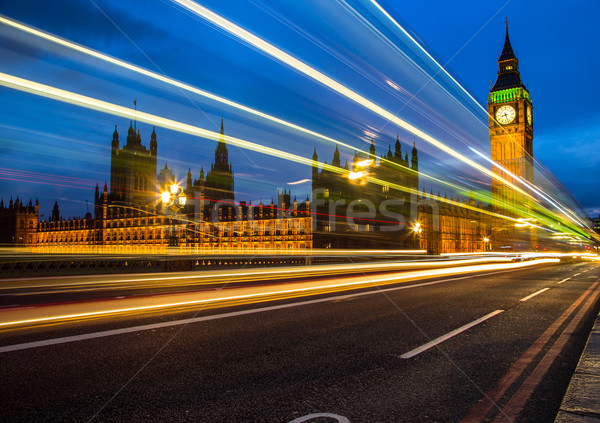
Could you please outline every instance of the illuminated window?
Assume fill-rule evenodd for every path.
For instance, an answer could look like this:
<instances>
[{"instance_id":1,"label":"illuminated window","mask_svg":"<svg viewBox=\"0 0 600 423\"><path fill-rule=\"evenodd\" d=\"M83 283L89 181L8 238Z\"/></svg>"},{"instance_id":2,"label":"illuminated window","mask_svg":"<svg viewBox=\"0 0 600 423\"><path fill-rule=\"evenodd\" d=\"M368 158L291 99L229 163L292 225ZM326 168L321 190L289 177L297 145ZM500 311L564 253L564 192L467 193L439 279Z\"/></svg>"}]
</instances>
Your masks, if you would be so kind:
<instances>
[{"instance_id":1,"label":"illuminated window","mask_svg":"<svg viewBox=\"0 0 600 423\"><path fill-rule=\"evenodd\" d=\"M329 196L329 190L327 189L325 189L323 193L324 198L328 198Z\"/></svg>"}]
</instances>

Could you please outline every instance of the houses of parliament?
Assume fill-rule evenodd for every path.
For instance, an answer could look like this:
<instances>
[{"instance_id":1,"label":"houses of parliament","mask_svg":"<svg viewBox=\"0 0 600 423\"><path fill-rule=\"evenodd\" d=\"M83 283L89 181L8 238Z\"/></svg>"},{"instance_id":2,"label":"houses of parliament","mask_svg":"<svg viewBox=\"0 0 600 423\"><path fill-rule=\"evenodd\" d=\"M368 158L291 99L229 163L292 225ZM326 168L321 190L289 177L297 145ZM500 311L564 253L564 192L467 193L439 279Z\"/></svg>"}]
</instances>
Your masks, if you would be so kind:
<instances>
[{"instance_id":1,"label":"houses of parliament","mask_svg":"<svg viewBox=\"0 0 600 423\"><path fill-rule=\"evenodd\" d=\"M418 249L434 254L460 252L479 252L513 245L515 239L514 228L493 217L498 214L513 216L530 207L509 188L493 180L491 184L493 203L485 205L471 194L428 192L419 184L419 155L416 143L403 146L398 136L386 153L378 155L373 141L368 152L356 152L351 163L342 164L337 146L329 166L323 166L316 148L313 153L312 197L298 201L289 191L277 192L277 202L253 204L235 200L233 165L229 161L223 120L211 169L201 168L196 179L189 168L184 186L172 193L169 205L160 201L158 194L170 190L176 182L174 172L166 165L157 172L158 136L153 128L148 148L142 144L142 137L132 121L123 146L116 126L112 136L110 185L96 186L93 213L89 212L81 219L64 219L56 202L48 220L39 221L39 203L20 199L0 202L0 244L29 247L39 252L66 252L90 249L99 252L162 252L172 247L191 252L230 251L269 249L278 250L322 248L383 249ZM504 46L498 61L497 80L489 92L488 103L491 159L503 167L493 166L492 172L511 182L515 182L512 174L533 184L533 130L531 97L521 79L518 62L511 45L507 26ZM522 249L535 249L536 238L531 234L520 240ZM177 202L177 196L187 200Z\"/></svg>"}]
</instances>

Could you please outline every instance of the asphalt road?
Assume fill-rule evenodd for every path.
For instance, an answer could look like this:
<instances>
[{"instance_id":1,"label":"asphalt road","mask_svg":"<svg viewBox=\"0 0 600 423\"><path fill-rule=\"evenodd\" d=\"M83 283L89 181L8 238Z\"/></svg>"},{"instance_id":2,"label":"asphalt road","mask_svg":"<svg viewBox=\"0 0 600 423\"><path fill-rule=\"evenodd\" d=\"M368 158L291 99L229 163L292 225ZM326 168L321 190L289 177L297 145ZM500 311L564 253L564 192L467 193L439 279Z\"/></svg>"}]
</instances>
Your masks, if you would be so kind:
<instances>
[{"instance_id":1,"label":"asphalt road","mask_svg":"<svg viewBox=\"0 0 600 423\"><path fill-rule=\"evenodd\" d=\"M348 292L215 309L188 309L133 317L123 316L23 329L10 329L0 332L0 421L84 421L289 422L293 421L328 422L399 422L458 421L468 416L473 421L502 419L522 421L552 421L586 338L592 318L598 313L600 265L577 262L517 270L435 278ZM419 348L433 340L440 342L421 352ZM493 398L487 410L481 398ZM10 346L26 345L10 352ZM42 340L44 345L26 344ZM69 342L55 343L69 336ZM326 412L330 417L316 417Z\"/></svg>"}]
</instances>

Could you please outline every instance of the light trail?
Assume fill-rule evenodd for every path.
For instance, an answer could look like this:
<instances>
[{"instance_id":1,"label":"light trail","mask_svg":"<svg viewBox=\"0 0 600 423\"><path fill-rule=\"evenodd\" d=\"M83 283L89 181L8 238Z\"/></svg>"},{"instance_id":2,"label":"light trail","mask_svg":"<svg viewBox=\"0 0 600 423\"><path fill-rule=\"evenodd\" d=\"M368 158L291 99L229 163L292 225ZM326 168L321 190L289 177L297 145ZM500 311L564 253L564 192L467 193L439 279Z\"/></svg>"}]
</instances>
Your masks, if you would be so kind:
<instances>
[{"instance_id":1,"label":"light trail","mask_svg":"<svg viewBox=\"0 0 600 423\"><path fill-rule=\"evenodd\" d=\"M347 144L324 135L268 114L259 111L208 92L160 74L154 72L88 48L69 41L20 23L2 16L0 16L0 22L6 25L46 40L79 52L134 72L179 88L210 99L260 117L287 127L321 139L332 143L352 149L353 147ZM457 82L422 47L378 4L372 0L372 3L406 35L416 45L432 60L443 70L445 74L449 77L466 93L472 98L464 88ZM462 188L443 180L421 172L420 176L460 191ZM355 94L355 96L349 96L350 90L346 88L346 92L340 92L344 95L362 104L362 100L368 101ZM393 187L402 191L413 193L419 195L418 191L411 190L393 183ZM382 157L381 161L396 167L402 167L397 164ZM194 2L174 0L187 7L194 4ZM470 208L469 207L457 201L454 206ZM384 114L388 112L380 108L374 111ZM392 185L385 181L376 181L379 184ZM445 146L444 147L448 149L447 153L452 155L451 151L455 151ZM232 24L232 28L246 31ZM317 78L319 82L324 83L323 78ZM379 107L369 102L368 106ZM319 73L315 70L316 74L308 74L313 77ZM276 57L288 64L280 56ZM508 217L499 215L498 217L509 219ZM338 169L337 173L346 173ZM306 74L303 69L297 69ZM473 210L481 212L480 208ZM518 188L509 184L513 189ZM266 45L270 46L267 42L262 42ZM503 183L508 181L500 179ZM525 193L519 189L515 189L520 192ZM213 14L212 18L219 15ZM224 18L222 22L228 22ZM324 78L328 78L324 75L320 74ZM423 138L419 133L415 134ZM337 86L332 87L328 84L324 84L333 88ZM280 51L284 56L286 53ZM399 121L411 126L401 120ZM428 139L424 138L427 141L433 141ZM312 69L306 65L306 68ZM338 88L343 86L339 84ZM441 145L433 144L439 147ZM419 131L416 127L415 130ZM392 119L396 124L396 121ZM223 28L229 30L228 28Z\"/></svg>"},{"instance_id":2,"label":"light trail","mask_svg":"<svg viewBox=\"0 0 600 423\"><path fill-rule=\"evenodd\" d=\"M219 141L223 136L219 133L136 110L64 90L17 77L0 72L0 85L68 103L106 113L157 125L161 127L215 141ZM313 160L302 156L297 155L230 136L224 135L225 141L233 145L249 150L295 162L309 166L313 166ZM348 174L347 170L323 163L318 164L325 169L340 174Z\"/></svg>"},{"instance_id":3,"label":"light trail","mask_svg":"<svg viewBox=\"0 0 600 423\"><path fill-rule=\"evenodd\" d=\"M486 115L488 114L487 110L482 106L478 102L448 71L429 54L429 52L418 43L396 20L381 6L374 0L369 0L381 13L393 23L405 36L409 38L411 42L421 50L432 62L436 64L443 73L449 78L471 99L474 104L484 111Z\"/></svg>"},{"instance_id":4,"label":"light trail","mask_svg":"<svg viewBox=\"0 0 600 423\"><path fill-rule=\"evenodd\" d=\"M508 262L512 261L512 257L458 259L430 260L382 263L383 262L363 264L359 263L330 265L316 265L298 268L254 269L243 271L224 272L220 271L204 271L199 275L197 271L187 275L176 274L178 275L160 273L153 275L118 279L118 283L133 285L141 283L179 281L184 280L189 284L198 282L205 283L223 283L223 281L249 281L269 279L317 276L359 272L368 272L406 270L441 268L489 263ZM12 291L23 288L34 289L44 289L56 287L77 287L109 285L115 283L113 275L104 276L94 275L89 277L81 276L53 277L2 279L1 291ZM94 279L88 282L84 279Z\"/></svg>"},{"instance_id":5,"label":"light trail","mask_svg":"<svg viewBox=\"0 0 600 423\"><path fill-rule=\"evenodd\" d=\"M201 306L206 307L220 307L279 300L338 292L352 289L371 288L392 283L441 276L500 270L508 270L559 262L559 259L542 259L533 261L499 264L476 265L457 268L428 270L397 273L380 277L365 278L364 276L301 282L285 284L283 288L263 285L222 290L210 290L191 293L182 293L145 297L132 297L115 300L107 300L92 302L88 301L82 304L74 303L35 308L24 308L13 310L5 310L0 313L0 330L26 325L49 324L98 317L132 314L174 308Z\"/></svg>"},{"instance_id":6,"label":"light trail","mask_svg":"<svg viewBox=\"0 0 600 423\"><path fill-rule=\"evenodd\" d=\"M4 17L0 15L0 23L28 33L35 36L68 48L145 76L192 93L202 96L234 108L265 119L270 121L312 136L353 150L355 147L327 136L295 124L241 104L169 77L113 57L53 35Z\"/></svg>"},{"instance_id":7,"label":"light trail","mask_svg":"<svg viewBox=\"0 0 600 423\"><path fill-rule=\"evenodd\" d=\"M516 180L517 180L525 186L552 204L552 205L565 214L566 217L570 219L573 223L585 225L574 213L567 209L563 209L555 200L541 190L524 179L514 174L504 167L482 153L476 149L469 146L469 148L476 154ZM577 219L577 223L574 219L573 218Z\"/></svg>"},{"instance_id":8,"label":"light trail","mask_svg":"<svg viewBox=\"0 0 600 423\"><path fill-rule=\"evenodd\" d=\"M212 23L263 52L327 87L395 124L436 147L451 156L459 160L484 174L512 188L528 198L536 200L520 188L446 145L423 131L396 116L392 113L362 96L349 88L320 72L296 58L251 33L210 10L190 0L171 0L200 17Z\"/></svg>"},{"instance_id":9,"label":"light trail","mask_svg":"<svg viewBox=\"0 0 600 423\"><path fill-rule=\"evenodd\" d=\"M117 66L181 89L215 101L284 126L315 137L325 141L367 154L368 152L327 136L279 118L241 104L190 85L116 58L37 29L23 24L0 15L0 23L4 24L27 33L65 47ZM460 191L462 188L454 184L424 173L420 171L419 176ZM381 161L396 168L399 168L412 173L412 170L401 166L394 162L382 157Z\"/></svg>"},{"instance_id":10,"label":"light trail","mask_svg":"<svg viewBox=\"0 0 600 423\"><path fill-rule=\"evenodd\" d=\"M378 4L376 0L369 0L382 14L410 40L413 44L419 48L422 53L426 55L428 59L432 61L463 93L467 95L470 100L489 117L497 123L495 116L489 115L487 109L480 104L474 98L435 58L429 54L430 53L402 27L382 6ZM481 157L490 162L544 198L564 213L571 221L577 225L590 228L588 224L582 220L569 209L565 210L553 199L535 186L511 173L478 151L469 146L469 148ZM505 129L504 132L510 135ZM573 219L577 220L576 223Z\"/></svg>"},{"instance_id":11,"label":"light trail","mask_svg":"<svg viewBox=\"0 0 600 423\"><path fill-rule=\"evenodd\" d=\"M274 157L313 167L315 162L311 159L291 153L258 144L245 140L211 131L187 124L118 105L35 82L0 72L0 85L41 96L110 114L133 119L202 138L217 141L223 138L229 144ZM420 196L420 190L405 187L401 185L375 178L370 178L369 181L375 184ZM348 176L349 170L331 165L324 162L316 162L322 168L341 175ZM472 209L485 214L489 214L504 219L513 221L517 219L456 202L455 205Z\"/></svg>"}]
</instances>

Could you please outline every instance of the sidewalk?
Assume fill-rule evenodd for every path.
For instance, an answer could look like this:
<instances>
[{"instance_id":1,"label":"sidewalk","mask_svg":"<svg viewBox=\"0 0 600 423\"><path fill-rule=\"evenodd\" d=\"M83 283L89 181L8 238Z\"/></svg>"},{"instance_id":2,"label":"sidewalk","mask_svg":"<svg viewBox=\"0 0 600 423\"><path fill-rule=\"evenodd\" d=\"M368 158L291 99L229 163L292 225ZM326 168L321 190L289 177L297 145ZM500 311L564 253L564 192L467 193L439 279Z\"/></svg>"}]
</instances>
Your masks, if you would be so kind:
<instances>
[{"instance_id":1,"label":"sidewalk","mask_svg":"<svg viewBox=\"0 0 600 423\"><path fill-rule=\"evenodd\" d=\"M554 423L600 423L600 315L598 315L593 328L579 362L570 382L568 389Z\"/></svg>"}]
</instances>

